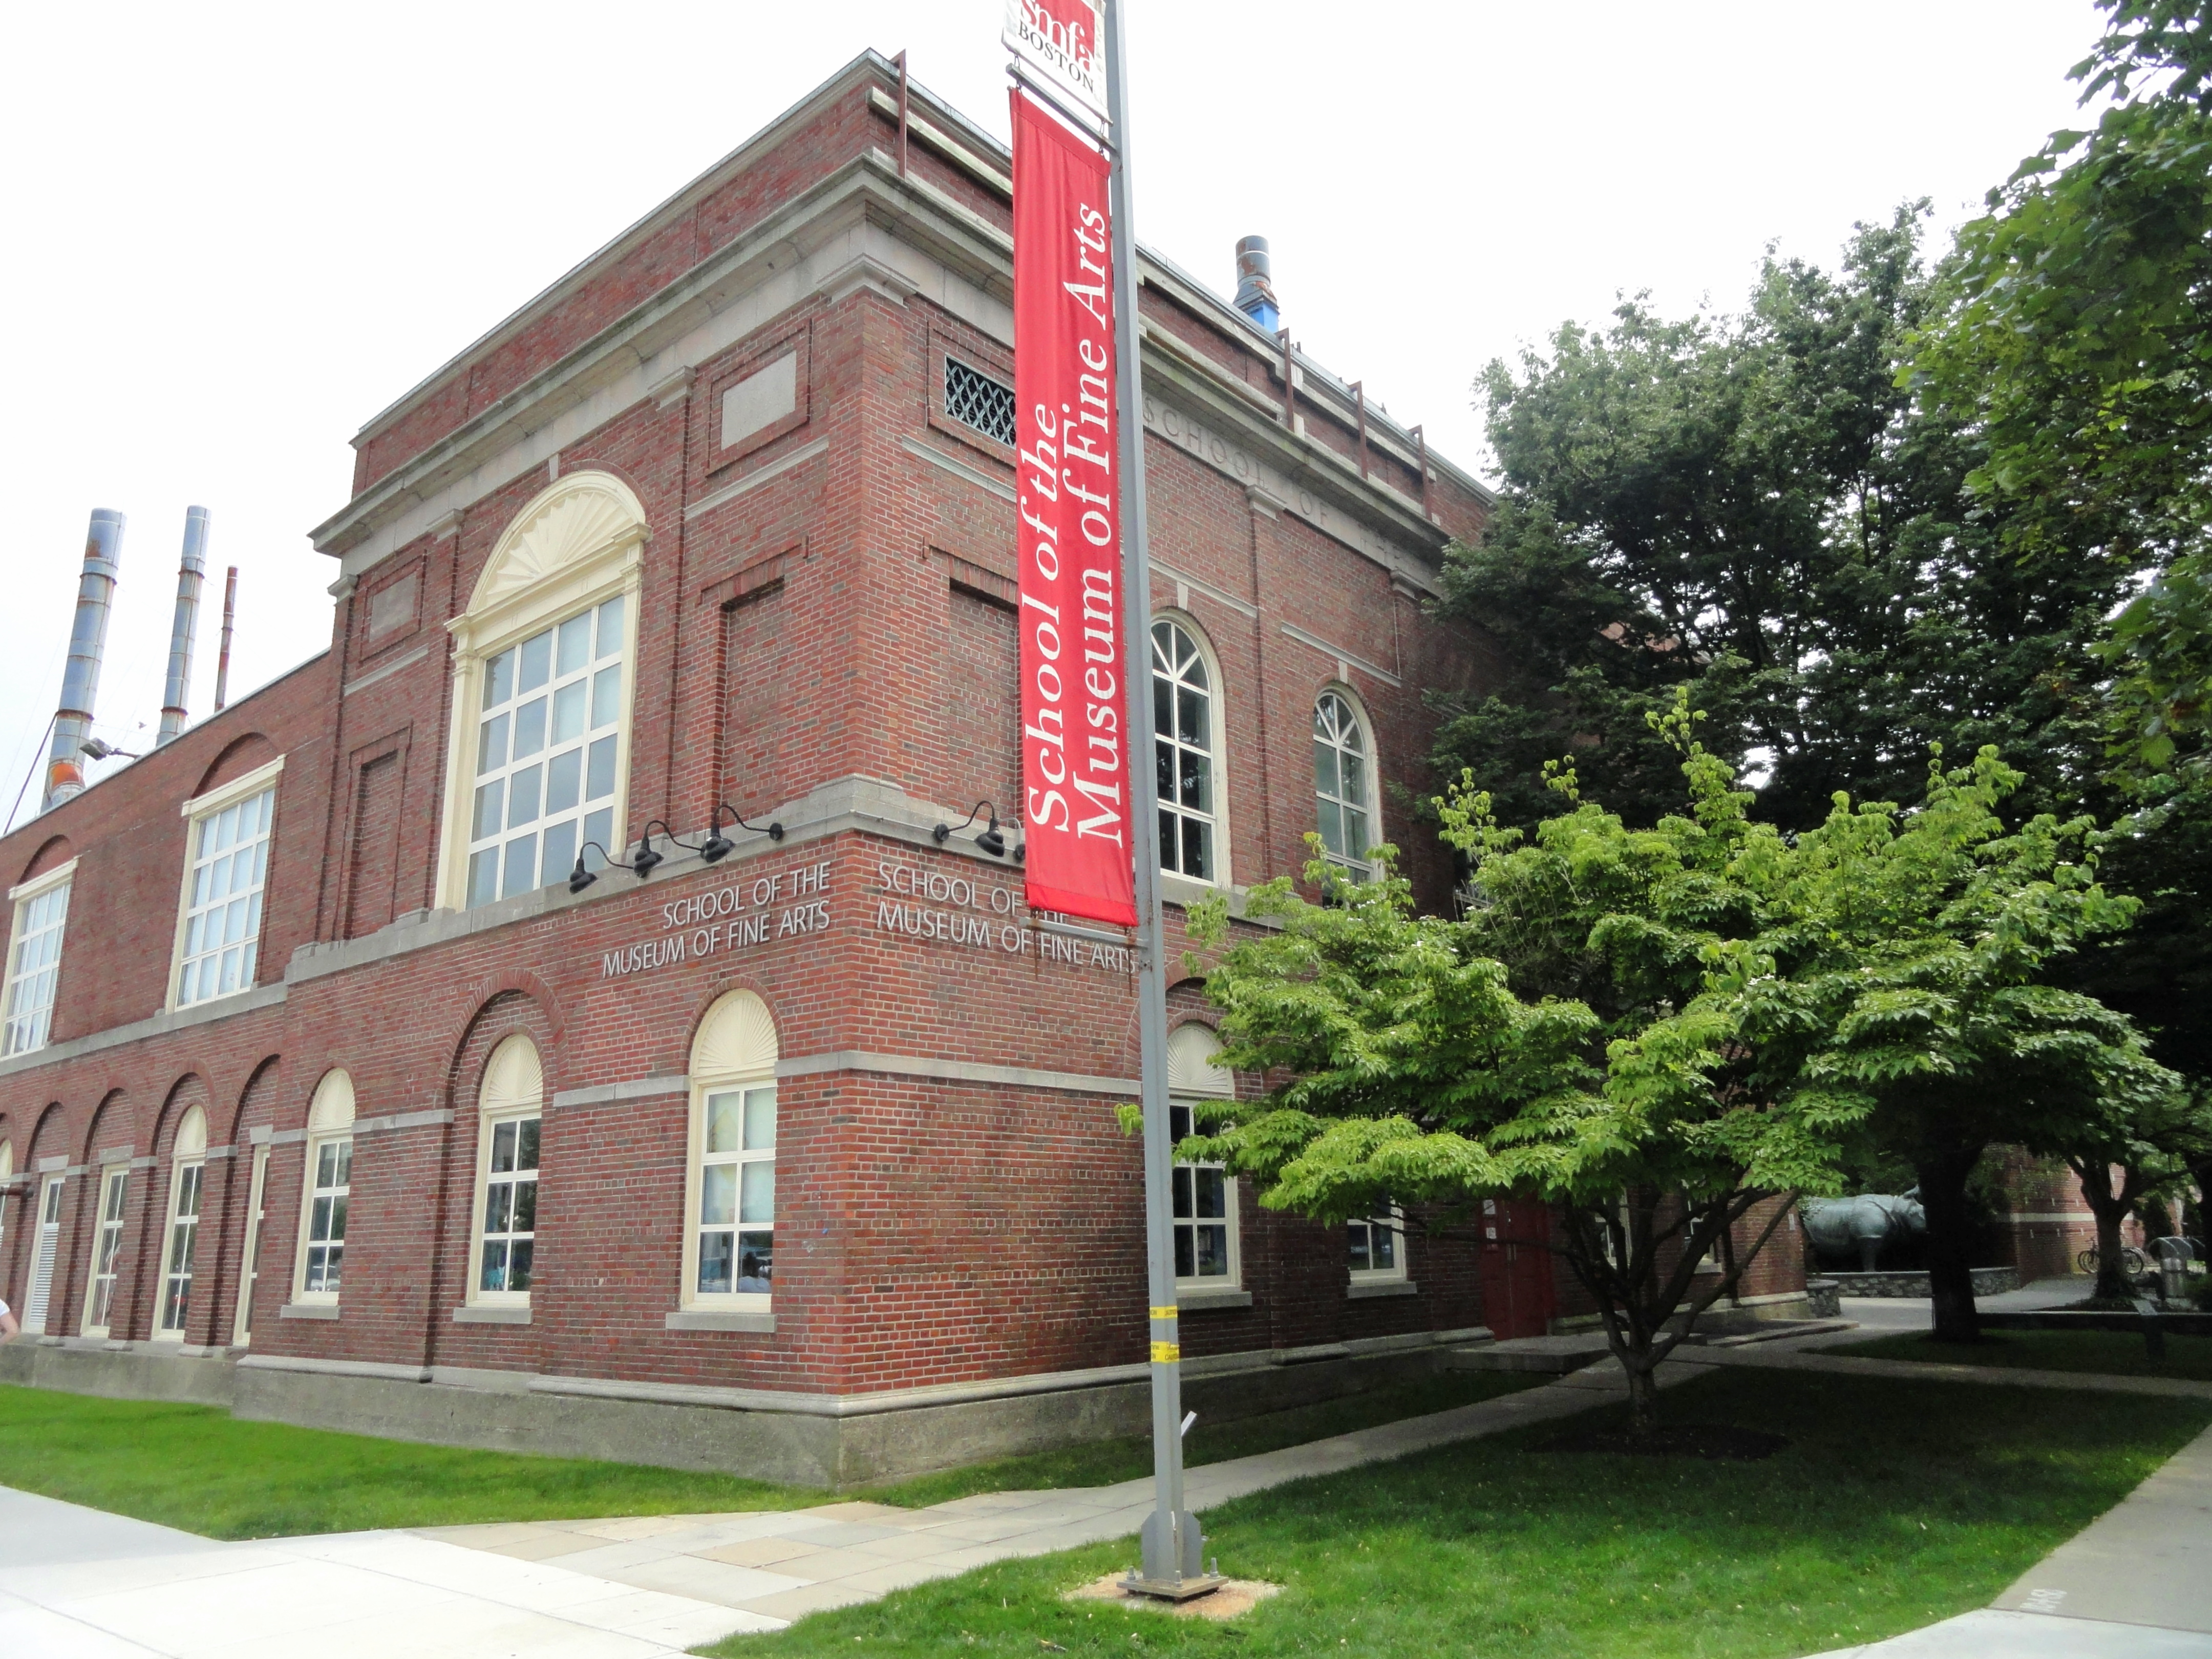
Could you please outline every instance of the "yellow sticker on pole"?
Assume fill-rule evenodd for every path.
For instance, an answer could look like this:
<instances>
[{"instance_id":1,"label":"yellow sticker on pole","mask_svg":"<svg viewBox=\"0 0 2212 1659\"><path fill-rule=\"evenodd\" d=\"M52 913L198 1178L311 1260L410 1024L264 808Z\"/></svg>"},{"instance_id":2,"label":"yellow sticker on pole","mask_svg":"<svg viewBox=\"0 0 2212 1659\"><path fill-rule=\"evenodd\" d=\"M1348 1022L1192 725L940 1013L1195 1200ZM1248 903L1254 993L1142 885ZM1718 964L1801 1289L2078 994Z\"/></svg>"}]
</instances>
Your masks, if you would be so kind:
<instances>
[{"instance_id":1,"label":"yellow sticker on pole","mask_svg":"<svg viewBox=\"0 0 2212 1659\"><path fill-rule=\"evenodd\" d=\"M1152 1321L1176 1321L1179 1316L1177 1307L1154 1307L1150 1310L1150 1316Z\"/></svg>"},{"instance_id":2,"label":"yellow sticker on pole","mask_svg":"<svg viewBox=\"0 0 2212 1659\"><path fill-rule=\"evenodd\" d=\"M1152 1362L1157 1364L1179 1364L1180 1355L1180 1344L1170 1342L1155 1342L1151 1345Z\"/></svg>"}]
</instances>

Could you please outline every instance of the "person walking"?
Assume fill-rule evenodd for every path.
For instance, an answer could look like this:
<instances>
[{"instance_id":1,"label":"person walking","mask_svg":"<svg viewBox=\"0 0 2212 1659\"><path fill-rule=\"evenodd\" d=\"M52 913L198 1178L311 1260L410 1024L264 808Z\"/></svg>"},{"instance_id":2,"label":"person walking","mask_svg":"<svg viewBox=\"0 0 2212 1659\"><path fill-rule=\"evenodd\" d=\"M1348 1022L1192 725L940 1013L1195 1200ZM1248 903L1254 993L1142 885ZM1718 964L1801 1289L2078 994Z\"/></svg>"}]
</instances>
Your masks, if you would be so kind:
<instances>
[{"instance_id":1,"label":"person walking","mask_svg":"<svg viewBox=\"0 0 2212 1659\"><path fill-rule=\"evenodd\" d=\"M4 1298L0 1298L0 1343L11 1340L20 1333L20 1325Z\"/></svg>"}]
</instances>

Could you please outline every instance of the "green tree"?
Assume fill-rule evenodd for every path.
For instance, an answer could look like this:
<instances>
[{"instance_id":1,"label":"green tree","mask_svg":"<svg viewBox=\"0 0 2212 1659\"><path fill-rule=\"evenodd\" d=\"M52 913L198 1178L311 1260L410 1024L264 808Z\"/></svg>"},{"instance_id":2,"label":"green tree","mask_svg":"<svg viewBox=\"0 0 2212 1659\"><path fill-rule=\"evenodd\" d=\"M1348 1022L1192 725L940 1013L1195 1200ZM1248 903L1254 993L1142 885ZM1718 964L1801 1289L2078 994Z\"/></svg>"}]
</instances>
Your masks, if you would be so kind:
<instances>
[{"instance_id":1,"label":"green tree","mask_svg":"<svg viewBox=\"0 0 2212 1659\"><path fill-rule=\"evenodd\" d=\"M1486 1197L1534 1197L1550 1206L1559 1226L1554 1248L1592 1297L1631 1384L1632 1421L1641 1432L1656 1420L1655 1369L1717 1297L1732 1291L1801 1191L1834 1191L1843 1135L1868 1107L1863 1097L1764 1062L1741 1017L1757 1003L1730 989L1695 994L1729 935L1753 920L1734 886L1731 865L1785 855L1775 830L1750 823L1725 764L1688 744L1692 807L1643 831L1575 795L1571 775L1554 777L1571 810L1538 825L1532 841L1496 825L1486 797L1467 788L1443 805L1449 833L1473 859L1482 906L1464 921L1414 914L1407 884L1389 868L1378 881L1355 884L1318 858L1306 872L1327 902L1308 903L1286 878L1254 890L1248 907L1276 927L1237 941L1205 968L1207 994L1223 1011L1224 1064L1281 1079L1261 1103L1200 1108L1208 1134L1184 1144L1184 1156L1220 1160L1255 1182L1261 1204L1335 1222L1385 1213L1392 1204L1428 1206L1447 1229ZM1517 995L1495 945L1561 981L1588 987L1598 1000ZM1215 945L1225 936L1226 909L1217 902L1193 912L1194 937ZM1742 1252L1723 1244L1756 1206L1773 1200L1760 1231ZM1697 1273L1717 1245L1727 1257L1721 1276Z\"/></svg>"},{"instance_id":2,"label":"green tree","mask_svg":"<svg viewBox=\"0 0 2212 1659\"><path fill-rule=\"evenodd\" d=\"M2003 538L2003 518L1966 484L1984 458L1973 422L1929 408L1899 380L1917 338L1947 313L1947 279L1922 261L1922 208L1856 229L1837 271L1770 258L1743 313L1668 322L1632 301L1601 331L1567 325L1514 370L1492 363L1481 383L1503 480L1499 507L1480 544L1450 550L1443 609L1489 628L1506 656L1505 681L1481 701L1445 699L1435 760L1447 777L1469 769L1514 823L1548 810L1534 782L1540 760L1571 750L1586 787L1633 823L1674 809L1677 758L1647 720L1683 688L1711 714L1707 743L1760 781L1759 813L1790 830L1820 823L1832 793L1899 800L1917 793L1917 758L1933 741L1965 754L1994 742L2024 770L2030 809L2072 812L2091 799L2102 758L2089 646L2131 575L2123 556L2025 557Z\"/></svg>"}]
</instances>

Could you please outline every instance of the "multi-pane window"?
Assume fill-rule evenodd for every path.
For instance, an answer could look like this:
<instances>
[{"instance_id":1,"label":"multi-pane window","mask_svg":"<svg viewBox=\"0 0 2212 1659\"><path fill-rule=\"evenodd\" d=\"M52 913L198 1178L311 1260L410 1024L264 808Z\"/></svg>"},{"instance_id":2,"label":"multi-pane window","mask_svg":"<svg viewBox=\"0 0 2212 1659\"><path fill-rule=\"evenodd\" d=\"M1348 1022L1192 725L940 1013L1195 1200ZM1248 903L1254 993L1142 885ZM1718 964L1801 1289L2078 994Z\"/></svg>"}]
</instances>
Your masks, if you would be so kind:
<instances>
[{"instance_id":1,"label":"multi-pane window","mask_svg":"<svg viewBox=\"0 0 2212 1659\"><path fill-rule=\"evenodd\" d=\"M272 787L194 821L176 1002L179 1007L252 988L275 796Z\"/></svg>"},{"instance_id":2,"label":"multi-pane window","mask_svg":"<svg viewBox=\"0 0 2212 1659\"><path fill-rule=\"evenodd\" d=\"M697 1292L701 1295L770 1293L772 1279L776 1102L775 1086L767 1084L749 1088L715 1091L705 1096L697 1247Z\"/></svg>"},{"instance_id":3,"label":"multi-pane window","mask_svg":"<svg viewBox=\"0 0 2212 1659\"><path fill-rule=\"evenodd\" d=\"M1347 1227L1348 1266L1354 1279L1377 1279L1403 1278L1406 1269L1401 1218L1395 1209L1390 1214L1350 1222Z\"/></svg>"},{"instance_id":4,"label":"multi-pane window","mask_svg":"<svg viewBox=\"0 0 2212 1659\"><path fill-rule=\"evenodd\" d=\"M16 908L12 946L7 964L3 1028L0 1026L0 1056L22 1054L44 1047L48 1039L71 884L65 882L20 902Z\"/></svg>"},{"instance_id":5,"label":"multi-pane window","mask_svg":"<svg viewBox=\"0 0 2212 1659\"><path fill-rule=\"evenodd\" d=\"M1171 1170L1171 1209L1176 1280L1186 1289L1231 1289L1239 1283L1236 1182L1221 1164L1177 1160ZM1234 1077L1218 1060L1219 1040L1209 1028L1195 1021L1176 1027L1168 1036L1170 1139L1176 1146L1195 1131L1195 1102L1235 1098Z\"/></svg>"},{"instance_id":6,"label":"multi-pane window","mask_svg":"<svg viewBox=\"0 0 2212 1659\"><path fill-rule=\"evenodd\" d=\"M568 873L583 843L608 847L613 835L623 690L625 599L619 594L499 653L483 665L469 832L467 903L472 907L556 882Z\"/></svg>"},{"instance_id":7,"label":"multi-pane window","mask_svg":"<svg viewBox=\"0 0 2212 1659\"><path fill-rule=\"evenodd\" d=\"M1205 881L1215 880L1217 821L1212 690L1206 663L1193 635L1173 620L1160 620L1152 625L1153 706L1162 868Z\"/></svg>"},{"instance_id":8,"label":"multi-pane window","mask_svg":"<svg viewBox=\"0 0 2212 1659\"><path fill-rule=\"evenodd\" d=\"M1016 444L1016 395L1013 388L949 356L945 359L945 406L947 416L1008 447Z\"/></svg>"},{"instance_id":9,"label":"multi-pane window","mask_svg":"<svg viewBox=\"0 0 2212 1659\"><path fill-rule=\"evenodd\" d=\"M301 1288L307 1296L336 1295L340 1290L349 1208L352 1141L350 1135L315 1142L311 1151L306 1261Z\"/></svg>"},{"instance_id":10,"label":"multi-pane window","mask_svg":"<svg viewBox=\"0 0 2212 1659\"><path fill-rule=\"evenodd\" d=\"M1314 766L1319 827L1327 858L1359 879L1371 876L1370 772L1369 744L1364 728L1346 698L1334 691L1323 693L1316 703L1314 720Z\"/></svg>"},{"instance_id":11,"label":"multi-pane window","mask_svg":"<svg viewBox=\"0 0 2212 1659\"><path fill-rule=\"evenodd\" d=\"M538 1193L541 1117L533 1116L506 1118L492 1125L484 1194L477 1291L482 1293L526 1293L532 1286Z\"/></svg>"},{"instance_id":12,"label":"multi-pane window","mask_svg":"<svg viewBox=\"0 0 2212 1659\"><path fill-rule=\"evenodd\" d=\"M182 1334L185 1329L194 1274L194 1263L201 1206L204 1164L196 1162L182 1166L177 1173L166 1255L160 1329L164 1334Z\"/></svg>"},{"instance_id":13,"label":"multi-pane window","mask_svg":"<svg viewBox=\"0 0 2212 1659\"><path fill-rule=\"evenodd\" d=\"M1234 1283L1229 1176L1221 1164L1176 1163L1172 1169L1173 1218L1176 1273L1178 1282L1200 1285ZM1170 1103L1170 1137L1178 1143L1193 1133L1193 1117L1189 1105Z\"/></svg>"},{"instance_id":14,"label":"multi-pane window","mask_svg":"<svg viewBox=\"0 0 2212 1659\"><path fill-rule=\"evenodd\" d=\"M115 1168L105 1174L95 1241L94 1267L84 1325L88 1333L104 1333L107 1327L116 1283L117 1263L124 1226L128 1168Z\"/></svg>"},{"instance_id":15,"label":"multi-pane window","mask_svg":"<svg viewBox=\"0 0 2212 1659\"><path fill-rule=\"evenodd\" d=\"M234 1323L234 1345L243 1346L250 1342L255 1294L257 1291L265 1209L266 1174L271 1148L264 1144L255 1150L252 1161L246 1234L243 1255L243 1274Z\"/></svg>"}]
</instances>

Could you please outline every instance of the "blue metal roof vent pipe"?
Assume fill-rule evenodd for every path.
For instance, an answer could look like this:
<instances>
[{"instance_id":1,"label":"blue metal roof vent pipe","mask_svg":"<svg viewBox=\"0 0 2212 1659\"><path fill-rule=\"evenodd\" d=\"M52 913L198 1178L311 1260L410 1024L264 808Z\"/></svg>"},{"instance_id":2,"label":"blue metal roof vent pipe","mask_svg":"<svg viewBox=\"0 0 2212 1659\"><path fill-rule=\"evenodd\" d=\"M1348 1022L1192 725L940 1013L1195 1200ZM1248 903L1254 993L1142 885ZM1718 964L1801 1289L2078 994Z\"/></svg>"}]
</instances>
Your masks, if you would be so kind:
<instances>
[{"instance_id":1,"label":"blue metal roof vent pipe","mask_svg":"<svg viewBox=\"0 0 2212 1659\"><path fill-rule=\"evenodd\" d=\"M1279 329L1279 307L1272 285L1269 246L1267 238L1253 234L1239 240L1235 249L1238 283L1234 305L1273 337Z\"/></svg>"}]
</instances>

